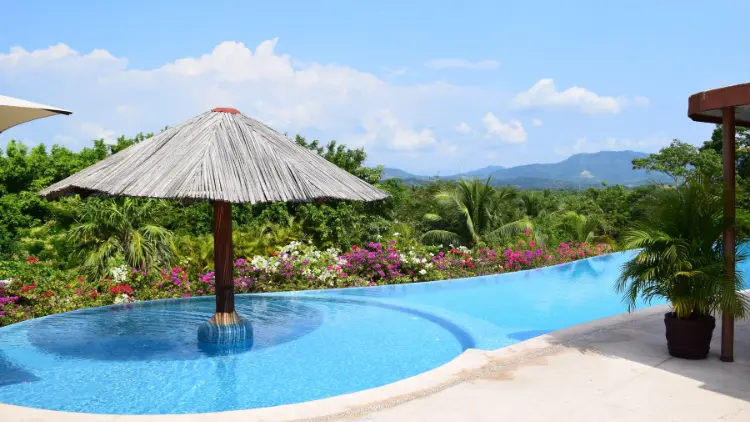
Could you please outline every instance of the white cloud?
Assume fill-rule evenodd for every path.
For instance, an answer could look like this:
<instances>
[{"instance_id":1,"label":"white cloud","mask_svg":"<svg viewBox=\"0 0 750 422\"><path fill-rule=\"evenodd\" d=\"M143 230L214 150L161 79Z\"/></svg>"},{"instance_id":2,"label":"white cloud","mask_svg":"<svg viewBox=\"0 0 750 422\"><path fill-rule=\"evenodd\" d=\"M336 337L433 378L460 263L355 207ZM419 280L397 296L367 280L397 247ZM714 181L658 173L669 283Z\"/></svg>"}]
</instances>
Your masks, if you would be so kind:
<instances>
[{"instance_id":1,"label":"white cloud","mask_svg":"<svg viewBox=\"0 0 750 422\"><path fill-rule=\"evenodd\" d=\"M455 131L459 133L465 134L472 133L473 131L472 127L465 122L461 121L460 124L456 126Z\"/></svg>"},{"instance_id":2,"label":"white cloud","mask_svg":"<svg viewBox=\"0 0 750 422\"><path fill-rule=\"evenodd\" d=\"M87 54L80 54L65 44L59 43L44 49L28 51L19 46L11 47L8 53L0 53L0 69L12 73L19 73L39 71L49 72L53 71L58 72L87 73L104 69L111 71L124 69L128 62L126 58L115 58L107 50L95 49Z\"/></svg>"},{"instance_id":3,"label":"white cloud","mask_svg":"<svg viewBox=\"0 0 750 422\"><path fill-rule=\"evenodd\" d=\"M627 102L625 98L606 96L601 96L584 88L578 87L572 87L562 91L558 91L552 79L541 79L527 91L516 94L512 101L512 105L518 108L528 108L563 107L576 109L588 114L605 113L619 113Z\"/></svg>"},{"instance_id":4,"label":"white cloud","mask_svg":"<svg viewBox=\"0 0 750 422\"><path fill-rule=\"evenodd\" d=\"M458 153L459 149L458 145L452 144L448 142L440 142L437 148L438 154L445 156L454 156Z\"/></svg>"},{"instance_id":5,"label":"white cloud","mask_svg":"<svg viewBox=\"0 0 750 422\"><path fill-rule=\"evenodd\" d=\"M542 126L543 125L543 121L537 118L533 118L532 121L532 125L536 127Z\"/></svg>"},{"instance_id":6,"label":"white cloud","mask_svg":"<svg viewBox=\"0 0 750 422\"><path fill-rule=\"evenodd\" d=\"M113 143L116 137L114 130L109 130L104 128L100 125L96 123L88 122L84 122L80 127L80 134L87 139L94 139L98 140L102 139L107 143Z\"/></svg>"},{"instance_id":7,"label":"white cloud","mask_svg":"<svg viewBox=\"0 0 750 422\"><path fill-rule=\"evenodd\" d=\"M658 135L635 140L628 138L617 138L611 137L596 141L590 141L586 138L579 138L574 141L572 145L554 148L556 153L563 156L580 153L590 153L602 151L612 151L633 150L641 152L655 152L660 148L669 144L671 140L665 136Z\"/></svg>"},{"instance_id":8,"label":"white cloud","mask_svg":"<svg viewBox=\"0 0 750 422\"><path fill-rule=\"evenodd\" d=\"M317 137L322 140L335 139L354 146L368 142L368 156L377 163L393 151L412 151L449 145L449 140L438 139L432 126L448 120L455 110L470 106L482 107L494 97L491 92L473 87L459 87L444 83L420 84L391 84L372 74L345 66L316 63L298 63L287 55L275 53L277 39L260 42L254 50L237 41L222 42L207 54L181 58L151 69L139 70L128 68L126 59L115 57L104 49L82 54L63 44L35 51L14 47L6 54L0 53L0 85L5 82L37 100L73 110L74 115L65 117L56 139L75 147L87 144L86 137L111 139L120 134L131 135L140 132L157 131L167 125L173 126L214 107L233 107L291 135L299 133ZM45 95L32 96L34 89Z\"/></svg>"},{"instance_id":9,"label":"white cloud","mask_svg":"<svg viewBox=\"0 0 750 422\"><path fill-rule=\"evenodd\" d=\"M591 172L587 170L583 170L579 175L579 177L584 178L593 178L594 176Z\"/></svg>"},{"instance_id":10,"label":"white cloud","mask_svg":"<svg viewBox=\"0 0 750 422\"><path fill-rule=\"evenodd\" d=\"M641 96L636 96L634 99L634 103L639 106L645 107L649 105L650 105L650 101L647 97Z\"/></svg>"},{"instance_id":11,"label":"white cloud","mask_svg":"<svg viewBox=\"0 0 750 422\"><path fill-rule=\"evenodd\" d=\"M493 60L470 61L465 59L433 59L426 62L425 66L435 69L455 68L459 68L471 70L493 70L499 68L501 64L500 62Z\"/></svg>"},{"instance_id":12,"label":"white cloud","mask_svg":"<svg viewBox=\"0 0 750 422\"><path fill-rule=\"evenodd\" d=\"M404 126L393 114L390 110L382 110L365 119L363 124L366 134L361 138L361 142L365 145L371 145L377 141L394 150L416 150L435 145L437 141L430 130L426 128L416 131Z\"/></svg>"},{"instance_id":13,"label":"white cloud","mask_svg":"<svg viewBox=\"0 0 750 422\"><path fill-rule=\"evenodd\" d=\"M524 143L527 139L527 134L520 121L516 120L511 120L507 123L501 122L497 116L490 112L489 112L481 119L485 127L487 136L493 137L497 137L501 140L507 143Z\"/></svg>"}]
</instances>

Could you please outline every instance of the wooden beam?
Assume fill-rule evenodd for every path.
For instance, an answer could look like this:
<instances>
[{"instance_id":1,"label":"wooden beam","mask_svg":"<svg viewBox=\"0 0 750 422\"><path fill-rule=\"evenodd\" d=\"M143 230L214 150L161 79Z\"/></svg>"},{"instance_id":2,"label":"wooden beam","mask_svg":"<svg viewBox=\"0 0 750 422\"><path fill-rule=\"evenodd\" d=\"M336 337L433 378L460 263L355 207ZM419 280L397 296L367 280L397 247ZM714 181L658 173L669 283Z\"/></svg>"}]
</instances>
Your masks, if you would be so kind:
<instances>
[{"instance_id":1,"label":"wooden beam","mask_svg":"<svg viewBox=\"0 0 750 422\"><path fill-rule=\"evenodd\" d=\"M235 310L234 305L233 257L232 232L232 206L230 202L214 201L214 253L215 275L216 305L217 320L222 320L233 321L232 317L220 318L223 314L233 314ZM222 323L216 325L227 325Z\"/></svg>"},{"instance_id":2,"label":"wooden beam","mask_svg":"<svg viewBox=\"0 0 750 422\"><path fill-rule=\"evenodd\" d=\"M736 211L735 194L735 165L736 161L735 128L735 112L734 107L725 107L723 111L723 146L722 150L723 166L723 176L724 208L723 212L725 227L723 236L725 280L725 289L734 289L735 261L735 215ZM722 313L722 335L720 360L724 362L733 362L734 326L734 315L727 313Z\"/></svg>"}]
</instances>

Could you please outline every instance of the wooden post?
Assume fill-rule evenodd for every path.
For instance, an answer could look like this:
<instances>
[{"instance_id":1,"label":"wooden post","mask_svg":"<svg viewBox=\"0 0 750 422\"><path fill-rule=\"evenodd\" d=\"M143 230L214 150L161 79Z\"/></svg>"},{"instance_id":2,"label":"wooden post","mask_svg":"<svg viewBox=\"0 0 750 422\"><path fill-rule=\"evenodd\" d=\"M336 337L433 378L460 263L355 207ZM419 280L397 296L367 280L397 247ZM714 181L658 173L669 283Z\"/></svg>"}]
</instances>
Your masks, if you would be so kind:
<instances>
[{"instance_id":1,"label":"wooden post","mask_svg":"<svg viewBox=\"0 0 750 422\"><path fill-rule=\"evenodd\" d=\"M219 201L214 201L214 254L216 301L216 313L211 321L216 325L229 325L235 323L238 318L235 312L234 299L233 262L232 227L232 210L231 203Z\"/></svg>"},{"instance_id":2,"label":"wooden post","mask_svg":"<svg viewBox=\"0 0 750 422\"><path fill-rule=\"evenodd\" d=\"M725 228L723 236L725 280L725 289L734 289L735 261L735 159L736 152L735 139L735 112L734 107L725 107L723 111L723 176L724 208L723 213ZM724 362L733 362L734 324L734 315L727 313L722 313L722 336L720 360Z\"/></svg>"}]
</instances>

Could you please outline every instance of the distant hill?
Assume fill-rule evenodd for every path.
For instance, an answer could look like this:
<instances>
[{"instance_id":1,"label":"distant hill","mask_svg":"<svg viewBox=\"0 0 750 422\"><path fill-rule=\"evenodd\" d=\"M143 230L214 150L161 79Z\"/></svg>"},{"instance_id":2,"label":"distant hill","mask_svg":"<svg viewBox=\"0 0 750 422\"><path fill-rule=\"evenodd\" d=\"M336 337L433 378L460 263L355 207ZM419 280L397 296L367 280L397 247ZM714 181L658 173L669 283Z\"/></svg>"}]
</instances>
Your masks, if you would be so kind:
<instances>
[{"instance_id":1,"label":"distant hill","mask_svg":"<svg viewBox=\"0 0 750 422\"><path fill-rule=\"evenodd\" d=\"M442 179L455 180L478 177L482 178L491 177L491 184L499 186L516 186L523 189L565 189L586 188L590 186L601 186L602 181L612 185L637 186L653 182L668 182L672 180L665 174L632 169L632 159L648 157L648 154L634 151L602 151L604 152L576 154L558 163L524 165L506 168L499 166L491 166L442 178ZM401 170L389 168L385 173L391 178L398 177L408 184L423 184L429 182L429 177L415 175Z\"/></svg>"},{"instance_id":2,"label":"distant hill","mask_svg":"<svg viewBox=\"0 0 750 422\"><path fill-rule=\"evenodd\" d=\"M480 169L466 172L461 174L461 176L468 177L480 177L484 176L485 177L497 171L507 169L503 166L489 166ZM450 176L448 177L453 178L458 175Z\"/></svg>"},{"instance_id":3,"label":"distant hill","mask_svg":"<svg viewBox=\"0 0 750 422\"><path fill-rule=\"evenodd\" d=\"M384 173L382 179L385 180L393 178L398 178L404 180L417 179L424 177L422 176L415 175L399 169L384 167Z\"/></svg>"}]
</instances>

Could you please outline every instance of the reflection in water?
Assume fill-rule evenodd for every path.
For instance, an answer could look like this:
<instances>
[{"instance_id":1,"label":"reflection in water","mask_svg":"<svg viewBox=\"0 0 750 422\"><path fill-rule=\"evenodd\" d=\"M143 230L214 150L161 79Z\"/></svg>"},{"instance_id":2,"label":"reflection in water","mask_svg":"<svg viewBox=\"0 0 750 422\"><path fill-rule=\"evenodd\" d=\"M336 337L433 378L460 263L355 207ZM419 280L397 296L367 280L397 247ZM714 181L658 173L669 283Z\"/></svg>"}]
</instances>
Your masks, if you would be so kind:
<instances>
[{"instance_id":1,"label":"reflection in water","mask_svg":"<svg viewBox=\"0 0 750 422\"><path fill-rule=\"evenodd\" d=\"M130 309L123 307L100 308L53 316L40 320L28 327L28 337L34 346L51 353L85 359L126 361L131 360L183 360L200 358L205 356L226 355L248 351L250 346L255 350L288 342L310 333L322 325L323 317L321 311L293 298L237 296L236 311L252 322L254 336L252 344L243 343L227 347L197 342L197 328L212 316L215 306L213 298L141 303L133 304Z\"/></svg>"},{"instance_id":2,"label":"reflection in water","mask_svg":"<svg viewBox=\"0 0 750 422\"><path fill-rule=\"evenodd\" d=\"M224 407L233 409L238 407L238 385L236 373L236 363L234 358L229 357L217 361L214 372L215 376L212 378L223 380L215 390L216 394L214 399L217 404L216 408Z\"/></svg>"},{"instance_id":3,"label":"reflection in water","mask_svg":"<svg viewBox=\"0 0 750 422\"><path fill-rule=\"evenodd\" d=\"M37 381L40 380L35 375L14 364L8 359L4 353L0 352L0 387L7 386L14 384L18 384Z\"/></svg>"},{"instance_id":4,"label":"reflection in water","mask_svg":"<svg viewBox=\"0 0 750 422\"><path fill-rule=\"evenodd\" d=\"M592 264L591 260L583 260L579 261L576 261L573 266L572 277L574 279L579 279L583 277L588 277L594 279L600 275L602 271L597 271Z\"/></svg>"}]
</instances>

